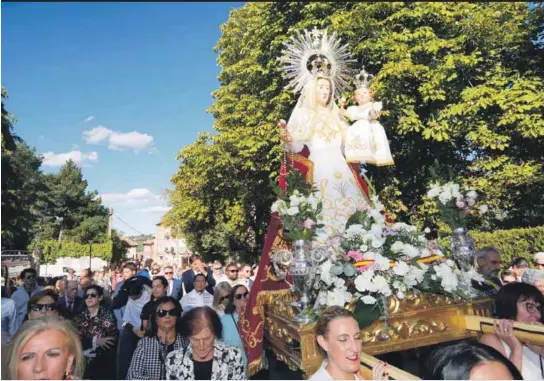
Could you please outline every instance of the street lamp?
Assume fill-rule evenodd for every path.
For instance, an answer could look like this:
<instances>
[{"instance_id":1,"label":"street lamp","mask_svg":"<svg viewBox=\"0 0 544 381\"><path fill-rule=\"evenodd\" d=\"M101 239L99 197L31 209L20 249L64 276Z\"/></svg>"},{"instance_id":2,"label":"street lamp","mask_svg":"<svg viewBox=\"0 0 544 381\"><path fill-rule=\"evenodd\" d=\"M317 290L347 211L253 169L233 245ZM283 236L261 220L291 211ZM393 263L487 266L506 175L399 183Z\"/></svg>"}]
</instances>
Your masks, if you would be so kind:
<instances>
[{"instance_id":1,"label":"street lamp","mask_svg":"<svg viewBox=\"0 0 544 381\"><path fill-rule=\"evenodd\" d=\"M91 272L92 260L92 245L93 241L92 240L88 240L89 246L89 272Z\"/></svg>"}]
</instances>

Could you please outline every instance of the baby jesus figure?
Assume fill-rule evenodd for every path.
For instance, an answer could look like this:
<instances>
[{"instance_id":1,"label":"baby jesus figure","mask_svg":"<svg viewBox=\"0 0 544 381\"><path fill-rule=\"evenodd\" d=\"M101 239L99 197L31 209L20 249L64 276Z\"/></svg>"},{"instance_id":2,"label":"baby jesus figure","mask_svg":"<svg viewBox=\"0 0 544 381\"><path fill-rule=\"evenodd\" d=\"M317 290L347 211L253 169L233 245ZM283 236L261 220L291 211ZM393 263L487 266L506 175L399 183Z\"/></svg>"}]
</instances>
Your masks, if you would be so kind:
<instances>
[{"instance_id":1,"label":"baby jesus figure","mask_svg":"<svg viewBox=\"0 0 544 381\"><path fill-rule=\"evenodd\" d=\"M382 102L373 102L369 79L370 75L363 69L357 77L356 88L354 95L358 106L351 106L342 114L355 123L349 127L346 138L345 147L345 154L347 162L360 163L368 163L380 166L394 165L394 163L385 131L383 127L377 120L382 107Z\"/></svg>"}]
</instances>

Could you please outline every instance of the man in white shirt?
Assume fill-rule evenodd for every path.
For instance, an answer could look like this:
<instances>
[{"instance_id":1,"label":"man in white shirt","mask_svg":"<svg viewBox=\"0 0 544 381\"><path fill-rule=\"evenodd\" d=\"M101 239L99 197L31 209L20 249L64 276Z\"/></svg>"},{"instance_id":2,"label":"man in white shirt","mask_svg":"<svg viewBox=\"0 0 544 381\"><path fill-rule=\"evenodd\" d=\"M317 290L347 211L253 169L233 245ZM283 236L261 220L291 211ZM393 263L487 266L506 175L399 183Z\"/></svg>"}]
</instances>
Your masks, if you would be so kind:
<instances>
[{"instance_id":1,"label":"man in white shirt","mask_svg":"<svg viewBox=\"0 0 544 381\"><path fill-rule=\"evenodd\" d=\"M234 284L238 279L238 275L239 271L236 264L232 263L231 263L226 266L226 269L225 274L227 278L227 281L232 287Z\"/></svg>"},{"instance_id":2,"label":"man in white shirt","mask_svg":"<svg viewBox=\"0 0 544 381\"><path fill-rule=\"evenodd\" d=\"M196 274L194 278L194 289L190 292L184 295L180 302L183 310L185 312L193 308L204 306L211 306L213 301L213 296L206 289L207 285L206 276L203 274Z\"/></svg>"},{"instance_id":3,"label":"man in white shirt","mask_svg":"<svg viewBox=\"0 0 544 381\"><path fill-rule=\"evenodd\" d=\"M213 270L213 276L216 282L216 285L220 283L220 282L227 281L228 283L228 278L222 271L222 263L218 261L215 261L212 266Z\"/></svg>"},{"instance_id":4,"label":"man in white shirt","mask_svg":"<svg viewBox=\"0 0 544 381\"><path fill-rule=\"evenodd\" d=\"M10 339L15 333L19 327L18 323L16 306L14 301L5 295L6 291L4 285L1 288L2 295L1 300L1 313L2 317L1 324L1 342L2 346L9 344Z\"/></svg>"},{"instance_id":5,"label":"man in white shirt","mask_svg":"<svg viewBox=\"0 0 544 381\"><path fill-rule=\"evenodd\" d=\"M248 264L242 264L241 268L238 275L239 279L243 281L242 284L244 284L248 290L250 290L253 284L253 280L250 279L252 269L250 265Z\"/></svg>"},{"instance_id":6,"label":"man in white shirt","mask_svg":"<svg viewBox=\"0 0 544 381\"><path fill-rule=\"evenodd\" d=\"M17 324L19 327L22 323L27 312L27 308L28 302L33 295L43 290L43 288L37 285L36 278L37 272L32 268L27 268L22 271L20 277L23 282L22 286L18 287L11 297L15 304L17 312Z\"/></svg>"}]
</instances>

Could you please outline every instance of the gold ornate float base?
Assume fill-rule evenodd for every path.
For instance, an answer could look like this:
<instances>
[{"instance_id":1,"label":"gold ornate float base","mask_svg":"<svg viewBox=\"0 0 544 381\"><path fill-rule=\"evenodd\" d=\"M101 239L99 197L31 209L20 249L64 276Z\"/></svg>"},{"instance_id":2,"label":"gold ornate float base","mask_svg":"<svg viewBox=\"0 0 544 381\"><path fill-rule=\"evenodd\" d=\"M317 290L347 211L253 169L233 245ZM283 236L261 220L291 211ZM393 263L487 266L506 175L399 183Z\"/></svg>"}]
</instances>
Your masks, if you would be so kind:
<instances>
[{"instance_id":1,"label":"gold ornate float base","mask_svg":"<svg viewBox=\"0 0 544 381\"><path fill-rule=\"evenodd\" d=\"M388 299L390 316L385 330L383 319L362 330L363 352L374 355L404 350L472 337L477 333L465 330L464 314L471 314L484 317L490 316L491 299L474 300L470 303L440 295L423 293L410 295L401 300L393 296ZM315 323L297 325L293 319L297 312L290 304L295 298L292 294L282 293L265 307L265 336L278 359L284 362L293 370L302 370L307 377L311 376L320 366L323 360L318 350L314 332Z\"/></svg>"}]
</instances>

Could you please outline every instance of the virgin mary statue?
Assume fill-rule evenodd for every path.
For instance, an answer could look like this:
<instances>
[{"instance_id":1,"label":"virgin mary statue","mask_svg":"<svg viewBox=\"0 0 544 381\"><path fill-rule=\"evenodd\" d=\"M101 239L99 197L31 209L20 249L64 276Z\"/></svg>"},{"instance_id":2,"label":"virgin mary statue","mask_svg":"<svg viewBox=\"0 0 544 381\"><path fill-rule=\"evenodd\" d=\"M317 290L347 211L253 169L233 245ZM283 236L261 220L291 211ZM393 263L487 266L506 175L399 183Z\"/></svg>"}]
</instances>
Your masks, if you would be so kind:
<instances>
[{"instance_id":1,"label":"virgin mary statue","mask_svg":"<svg viewBox=\"0 0 544 381\"><path fill-rule=\"evenodd\" d=\"M335 249L339 244L339 238L343 235L347 220L358 210L364 210L368 205L367 195L362 188L358 171L351 167L346 160L343 149L348 126L340 117L340 111L334 100L335 91L339 85L344 84L341 70L343 62L334 34L329 40L326 32L315 37L316 31L310 33L306 32L306 38L312 39L309 52L301 52L300 59L304 62L304 56L309 58L302 64L302 72L307 68L306 73L301 73L298 83L302 88L300 97L287 123L282 120L279 126L283 128L281 136L287 150L293 153L301 152L306 144L310 153L308 158L313 164L313 182L319 195L323 200L323 209L318 221L324 224L323 228L318 230L313 243L319 245L328 245ZM305 79L300 80L305 75Z\"/></svg>"}]
</instances>

